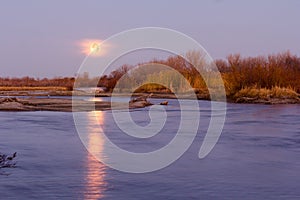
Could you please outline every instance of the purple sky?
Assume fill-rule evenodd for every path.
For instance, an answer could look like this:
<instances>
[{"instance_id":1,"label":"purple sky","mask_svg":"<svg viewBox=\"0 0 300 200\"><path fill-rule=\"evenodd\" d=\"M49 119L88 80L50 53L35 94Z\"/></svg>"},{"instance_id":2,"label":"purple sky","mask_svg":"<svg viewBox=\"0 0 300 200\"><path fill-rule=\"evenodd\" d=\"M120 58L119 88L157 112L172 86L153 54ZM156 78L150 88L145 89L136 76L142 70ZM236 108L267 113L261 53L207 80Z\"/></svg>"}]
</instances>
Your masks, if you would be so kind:
<instances>
[{"instance_id":1,"label":"purple sky","mask_svg":"<svg viewBox=\"0 0 300 200\"><path fill-rule=\"evenodd\" d=\"M103 40L116 33L129 29L147 26L155 26L169 28L185 33L199 42L210 54L214 58L226 58L227 54L238 53L247 56L252 56L271 53L276 53L288 50L300 56L300 0L249 0L245 1L229 0L161 1L157 0L145 1L138 0L134 1L115 1L111 0L103 1L93 0L83 1L64 0L32 1L22 1L2 1L0 8L0 63L1 71L0 76L31 76L40 77L71 76L75 74L84 58L77 43L86 38L93 38Z\"/></svg>"}]
</instances>

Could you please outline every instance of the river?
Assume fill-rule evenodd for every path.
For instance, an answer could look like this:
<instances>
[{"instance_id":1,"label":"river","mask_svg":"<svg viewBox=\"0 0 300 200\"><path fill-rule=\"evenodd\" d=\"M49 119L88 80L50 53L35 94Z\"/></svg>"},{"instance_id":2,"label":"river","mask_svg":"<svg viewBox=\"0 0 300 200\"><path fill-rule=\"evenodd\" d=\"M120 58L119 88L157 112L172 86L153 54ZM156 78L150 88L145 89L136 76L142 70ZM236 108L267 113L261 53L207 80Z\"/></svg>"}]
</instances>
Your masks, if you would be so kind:
<instances>
[{"instance_id":1,"label":"river","mask_svg":"<svg viewBox=\"0 0 300 200\"><path fill-rule=\"evenodd\" d=\"M180 159L169 166L158 171L144 174L135 174L120 172L104 165L87 152L75 129L72 113L56 112L0 112L0 152L5 153L17 152L17 168L0 169L0 199L147 199L245 199L300 199L300 105L260 105L228 104L226 122L221 136L217 144L210 154L203 159L197 158L210 117L209 102L205 101L199 101L201 113L199 133L191 146ZM163 133L158 136L137 144L137 140L130 140L119 134L120 130L114 125L111 111L98 112L94 113L87 112L85 118L93 120L91 116L96 114L103 125L107 134L112 136L112 141L123 148L138 152L151 151L163 146L173 137L180 119L180 108L175 100L169 100L169 104L166 108L168 116L172 119L167 122ZM135 109L131 113L136 122L142 124L147 124L149 119L147 115L149 108ZM100 139L91 134L87 136L90 143L102 144ZM95 145L92 151L102 151L104 147L100 145ZM153 100L158 102L164 100Z\"/></svg>"}]
</instances>

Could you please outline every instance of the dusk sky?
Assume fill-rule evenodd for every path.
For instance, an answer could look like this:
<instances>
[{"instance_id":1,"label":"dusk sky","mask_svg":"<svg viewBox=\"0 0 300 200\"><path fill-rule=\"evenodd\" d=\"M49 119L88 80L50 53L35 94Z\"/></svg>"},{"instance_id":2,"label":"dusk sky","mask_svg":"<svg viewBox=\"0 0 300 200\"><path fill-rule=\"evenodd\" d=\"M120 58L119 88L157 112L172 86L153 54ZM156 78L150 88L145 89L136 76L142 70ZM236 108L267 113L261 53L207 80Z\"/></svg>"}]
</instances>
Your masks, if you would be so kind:
<instances>
[{"instance_id":1,"label":"dusk sky","mask_svg":"<svg viewBox=\"0 0 300 200\"><path fill-rule=\"evenodd\" d=\"M203 46L213 58L226 58L229 54L238 53L247 56L265 55L271 53L277 53L288 50L295 54L300 55L300 0L255 0L241 1L237 0L169 1L138 1L98 1L94 0L84 1L59 0L39 1L26 0L28 1L2 1L0 8L0 58L1 77L12 76L20 77L25 76L43 77L66 76L73 76L77 71L85 56L78 45L84 39L95 39L104 40L116 33L134 28L150 26L169 28L182 32L193 38Z\"/></svg>"}]
</instances>

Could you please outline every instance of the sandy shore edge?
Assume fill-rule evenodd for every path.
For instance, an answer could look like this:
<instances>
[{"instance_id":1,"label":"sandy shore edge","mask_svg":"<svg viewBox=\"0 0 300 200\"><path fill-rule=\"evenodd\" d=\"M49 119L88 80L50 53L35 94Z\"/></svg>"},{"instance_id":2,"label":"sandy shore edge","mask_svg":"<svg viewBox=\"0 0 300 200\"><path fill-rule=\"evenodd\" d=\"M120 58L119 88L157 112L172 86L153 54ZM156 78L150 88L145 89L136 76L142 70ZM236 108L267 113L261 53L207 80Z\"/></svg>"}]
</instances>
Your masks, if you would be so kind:
<instances>
[{"instance_id":1,"label":"sandy shore edge","mask_svg":"<svg viewBox=\"0 0 300 200\"><path fill-rule=\"evenodd\" d=\"M137 108L141 108L152 105L151 103L146 100L136 102L128 103L121 103L101 102L97 102L81 100L76 100L61 98L36 98L32 97L28 98L5 97L0 99L0 111L49 111L72 112L78 112L97 111L101 111L115 109L125 109L129 107L131 109Z\"/></svg>"}]
</instances>

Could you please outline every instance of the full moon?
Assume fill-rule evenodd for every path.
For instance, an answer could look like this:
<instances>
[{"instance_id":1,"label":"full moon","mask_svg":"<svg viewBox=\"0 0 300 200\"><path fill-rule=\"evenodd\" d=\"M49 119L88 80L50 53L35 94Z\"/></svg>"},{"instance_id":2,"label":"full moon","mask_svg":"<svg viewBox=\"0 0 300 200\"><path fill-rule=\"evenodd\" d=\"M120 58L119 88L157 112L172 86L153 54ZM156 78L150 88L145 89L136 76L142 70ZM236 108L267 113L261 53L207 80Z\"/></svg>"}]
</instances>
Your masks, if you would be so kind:
<instances>
[{"instance_id":1,"label":"full moon","mask_svg":"<svg viewBox=\"0 0 300 200\"><path fill-rule=\"evenodd\" d=\"M81 53L87 56L103 56L105 52L104 50L108 49L107 48L107 43L104 47L102 41L98 39L84 39L80 41L78 43L80 47Z\"/></svg>"},{"instance_id":2,"label":"full moon","mask_svg":"<svg viewBox=\"0 0 300 200\"><path fill-rule=\"evenodd\" d=\"M100 51L100 44L95 42L91 44L89 49L90 53L96 53Z\"/></svg>"}]
</instances>

